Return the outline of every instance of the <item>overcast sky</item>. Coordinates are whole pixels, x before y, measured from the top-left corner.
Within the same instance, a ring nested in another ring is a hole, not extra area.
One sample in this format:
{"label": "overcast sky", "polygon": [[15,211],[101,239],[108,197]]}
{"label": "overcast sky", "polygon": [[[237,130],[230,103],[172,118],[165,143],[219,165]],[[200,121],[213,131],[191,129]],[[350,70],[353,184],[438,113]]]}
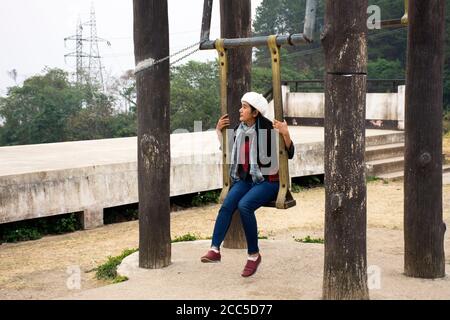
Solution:
{"label": "overcast sky", "polygon": [[[2,42],[2,49],[0,53],[0,95],[5,96],[7,87],[15,85],[14,81],[7,73],[15,68],[18,73],[17,81],[18,85],[25,79],[42,71],[45,66],[62,68],[73,72],[75,68],[75,58],[64,58],[65,54],[75,51],[75,42],[64,43],[64,38],[75,35],[78,16],[83,21],[88,21],[91,4],[93,2],[96,12],[98,37],[111,41],[111,46],[100,43],[100,53],[103,57],[102,61],[108,74],[119,75],[125,70],[134,68],[133,37],[133,11],[132,0],[7,0],[2,2],[2,8],[0,12],[0,38]],[[174,52],[199,41],[203,6],[203,0],[169,0],[170,50]],[[219,0],[215,0],[211,28],[211,39],[218,38],[220,31]],[[204,61],[215,59],[216,55],[215,51],[202,51],[193,55],[191,59]],[[263,0],[252,0],[252,11],[254,16],[256,8]]]}

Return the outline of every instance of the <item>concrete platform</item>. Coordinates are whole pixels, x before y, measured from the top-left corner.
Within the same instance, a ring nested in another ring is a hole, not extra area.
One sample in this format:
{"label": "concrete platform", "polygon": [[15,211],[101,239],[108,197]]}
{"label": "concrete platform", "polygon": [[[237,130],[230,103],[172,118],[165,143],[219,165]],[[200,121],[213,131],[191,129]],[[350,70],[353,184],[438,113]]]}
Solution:
{"label": "concrete platform", "polygon": [[[83,222],[86,229],[93,228],[103,224],[103,208],[138,202],[137,173],[137,137],[7,147],[0,147],[0,223],[10,222],[74,212],[83,212]],[[171,134],[171,163],[170,192],[171,196],[222,188],[221,156],[218,139],[214,131]],[[323,172],[324,127],[300,127],[294,126],[289,129],[297,150],[294,159],[289,162],[290,177],[295,177],[319,174]],[[366,143],[368,147],[380,144],[390,144],[402,142],[405,134],[400,131],[376,130],[366,130]]]}
{"label": "concrete platform", "polygon": [[[188,299],[193,300],[221,300],[226,299],[239,300],[256,299],[260,300],[311,299],[321,299],[323,274],[323,254],[324,248],[322,244],[307,244],[296,242],[292,240],[260,240],[262,261],[255,275],[249,278],[244,278],[240,275],[246,260],[246,250],[222,249],[222,262],[206,264],[200,262],[200,258],[209,247],[210,240],[176,243],[172,245],[172,264],[166,268],[150,270],[138,268],[138,252],[125,258],[118,272],[129,277],[128,281],[121,283],[84,291],[60,298],[71,300],[110,300],[168,300]],[[403,255],[390,248],[386,249],[386,244],[380,244],[379,248],[368,253],[368,281],[371,299],[447,299],[450,295],[450,277],[431,280],[409,278],[403,275]]]}

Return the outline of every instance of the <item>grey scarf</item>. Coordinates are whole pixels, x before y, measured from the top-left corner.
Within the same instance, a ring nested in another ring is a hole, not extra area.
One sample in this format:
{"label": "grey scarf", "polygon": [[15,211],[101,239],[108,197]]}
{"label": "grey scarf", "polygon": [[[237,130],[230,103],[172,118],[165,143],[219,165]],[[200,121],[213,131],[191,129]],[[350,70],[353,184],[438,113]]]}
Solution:
{"label": "grey scarf", "polygon": [[252,178],[252,182],[258,183],[262,182],[264,179],[257,161],[257,142],[256,124],[250,127],[243,122],[241,123],[236,131],[236,138],[233,145],[231,156],[230,175],[234,181],[241,180],[238,173],[239,157],[240,151],[242,146],[245,142],[245,138],[248,137],[249,139],[249,152],[250,168],[249,172]]}

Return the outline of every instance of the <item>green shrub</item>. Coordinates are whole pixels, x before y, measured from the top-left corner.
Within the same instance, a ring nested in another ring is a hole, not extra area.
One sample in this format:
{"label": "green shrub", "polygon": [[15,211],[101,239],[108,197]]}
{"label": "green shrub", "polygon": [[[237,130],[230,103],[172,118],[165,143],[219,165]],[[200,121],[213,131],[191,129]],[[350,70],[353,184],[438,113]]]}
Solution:
{"label": "green shrub", "polygon": [[96,268],[96,278],[100,280],[105,280],[113,282],[111,283],[116,283],[128,280],[128,277],[118,276],[117,273],[117,268],[120,264],[124,258],[138,251],[138,249],[125,249],[120,255],[115,257],[109,256],[107,262],[103,264]]}
{"label": "green shrub", "polygon": [[367,182],[372,182],[382,180],[381,178],[374,176],[367,176],[366,179]]}
{"label": "green shrub", "polygon": [[61,218],[54,221],[54,223],[50,224],[49,225],[48,233],[53,234],[60,234],[72,232],[76,231],[81,229],[81,223],[76,214],[71,214],[67,217]]}
{"label": "green shrub", "polygon": [[198,207],[207,204],[214,203],[218,203],[220,195],[220,191],[214,190],[213,191],[201,192],[194,196],[191,202],[192,206]]}
{"label": "green shrub", "polygon": [[60,234],[73,232],[82,228],[80,220],[78,218],[76,213],[71,213],[73,214],[59,215],[50,217],[21,221],[3,225],[0,226],[1,234],[1,241],[8,242],[14,242],[34,240],[42,238],[44,235],[55,234]]}
{"label": "green shrub", "polygon": [[181,242],[190,241],[201,240],[201,238],[197,235],[189,233],[186,234],[181,236],[175,237],[176,238],[172,240],[172,243]]}
{"label": "green shrub", "polygon": [[291,191],[294,193],[298,193],[302,191],[303,190],[302,186],[298,185],[300,184],[292,183],[291,187]]}
{"label": "green shrub", "polygon": [[308,243],[318,243],[322,244],[324,243],[324,239],[320,238],[312,238],[308,235],[307,237],[298,239],[293,239],[297,242]]}
{"label": "green shrub", "polygon": [[36,240],[42,238],[42,235],[36,227],[20,227],[18,228],[5,228],[3,231],[3,235],[2,237],[4,242],[14,243],[16,242],[23,241]]}

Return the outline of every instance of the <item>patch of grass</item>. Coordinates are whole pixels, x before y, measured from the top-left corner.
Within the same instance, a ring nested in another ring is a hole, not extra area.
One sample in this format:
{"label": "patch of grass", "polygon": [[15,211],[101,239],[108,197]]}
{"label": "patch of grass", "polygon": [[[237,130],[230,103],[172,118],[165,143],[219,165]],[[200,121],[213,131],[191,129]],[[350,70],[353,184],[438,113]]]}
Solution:
{"label": "patch of grass", "polygon": [[296,193],[300,193],[303,189],[303,187],[298,184],[294,183],[292,183],[291,188],[291,192]]}
{"label": "patch of grass", "polygon": [[126,281],[128,280],[128,277],[124,276],[119,276],[119,275],[115,277],[112,281],[114,284]]}
{"label": "patch of grass", "polygon": [[304,238],[300,238],[300,239],[297,238],[293,239],[297,242],[306,243],[318,243],[322,244],[324,243],[324,239],[320,238],[311,238],[309,235]]}
{"label": "patch of grass", "polygon": [[190,241],[203,240],[199,235],[188,233],[187,234],[180,236],[174,238],[176,239],[172,239],[171,243],[181,242]]}
{"label": "patch of grass", "polygon": [[101,265],[96,268],[96,278],[99,280],[104,280],[109,281],[113,283],[117,283],[122,282],[128,280],[128,278],[123,276],[117,276],[117,268],[125,257],[129,256],[133,253],[138,251],[138,249],[126,249],[118,256],[113,257],[109,256],[107,262]]}
{"label": "patch of grass", "polygon": [[374,176],[367,176],[366,178],[366,182],[371,182],[383,180],[381,178]]}
{"label": "patch of grass", "polygon": [[260,233],[258,230],[258,239],[268,239],[268,236],[266,235],[260,235]]}

